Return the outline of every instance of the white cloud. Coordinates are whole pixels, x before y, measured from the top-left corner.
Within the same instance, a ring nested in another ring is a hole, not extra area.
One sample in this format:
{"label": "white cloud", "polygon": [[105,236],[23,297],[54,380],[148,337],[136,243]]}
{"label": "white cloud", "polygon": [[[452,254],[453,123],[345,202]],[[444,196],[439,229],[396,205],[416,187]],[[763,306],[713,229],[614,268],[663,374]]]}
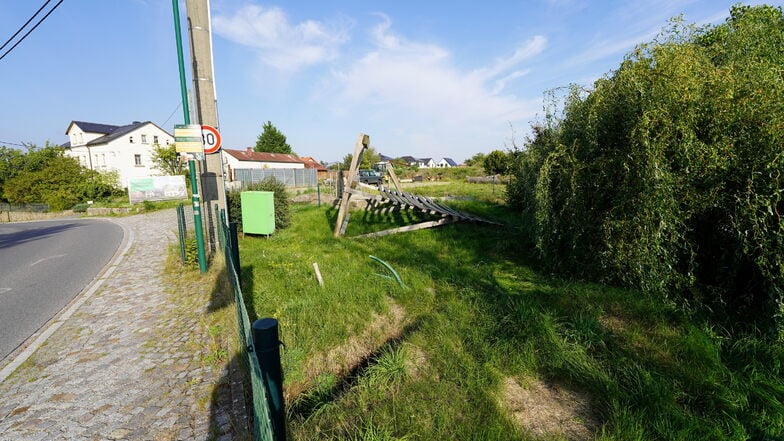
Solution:
{"label": "white cloud", "polygon": [[506,86],[506,84],[515,79],[519,78],[528,74],[532,70],[528,69],[521,70],[515,71],[508,75],[495,81],[494,86],[491,93],[495,95],[500,93]]}
{"label": "white cloud", "polygon": [[533,116],[539,107],[538,101],[523,101],[514,96],[500,94],[507,83],[528,73],[528,69],[518,69],[509,73],[521,63],[543,51],[546,45],[545,37],[537,36],[524,43],[509,57],[496,60],[491,66],[470,71],[462,71],[456,67],[448,50],[437,45],[410,41],[392,32],[389,18],[382,15],[383,20],[371,30],[374,48],[361,56],[346,69],[334,71],[332,81],[338,82],[337,105],[342,109],[377,109],[387,115],[398,114],[403,119],[416,121],[420,127],[436,126],[442,129],[457,130],[487,130],[488,125],[499,125],[506,128],[509,121],[521,121]]}
{"label": "white cloud", "polygon": [[291,24],[282,9],[276,7],[266,8],[255,5],[247,5],[237,10],[233,15],[218,15],[212,18],[213,28],[218,35],[232,41],[258,50],[261,58],[266,64],[285,71],[294,71],[306,66],[326,62],[337,57],[341,45],[348,41],[350,24],[345,21],[331,25],[310,19],[297,24]]}
{"label": "white cloud", "polygon": [[659,34],[660,29],[648,31],[648,32],[625,39],[619,40],[606,40],[600,41],[594,44],[586,50],[566,60],[565,65],[566,67],[588,64],[612,56],[628,52],[641,43],[649,42]]}
{"label": "white cloud", "polygon": [[506,58],[497,59],[494,65],[488,68],[480,69],[474,72],[481,77],[487,79],[495,77],[524,61],[537,55],[543,51],[547,45],[547,38],[538,35],[525,42],[519,47],[515,51],[510,57]]}
{"label": "white cloud", "polygon": [[697,0],[661,0],[654,3],[647,0],[633,0],[625,2],[616,9],[611,10],[604,21],[606,25],[602,27],[598,34],[589,40],[586,49],[565,61],[564,66],[569,67],[587,64],[607,58],[625,54],[629,52],[639,44],[649,42],[656,38],[666,26],[668,20],[679,15],[691,4]]}

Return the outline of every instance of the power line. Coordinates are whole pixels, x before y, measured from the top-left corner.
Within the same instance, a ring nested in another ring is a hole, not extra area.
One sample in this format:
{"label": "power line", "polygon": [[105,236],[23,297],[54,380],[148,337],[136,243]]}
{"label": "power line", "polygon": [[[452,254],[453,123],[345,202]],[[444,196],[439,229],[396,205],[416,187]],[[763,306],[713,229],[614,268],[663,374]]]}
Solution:
{"label": "power line", "polygon": [[28,147],[26,145],[22,144],[15,143],[3,141],[0,141],[0,144],[5,145],[12,145],[24,147]]}
{"label": "power line", "polygon": [[172,117],[176,111],[180,108],[182,104],[180,102],[175,109],[174,109],[166,120],[162,125],[163,126],[165,126]]}
{"label": "power line", "polygon": [[8,45],[27,25],[52,1],[51,0],[47,0],[22,26],[0,47],[0,51]]}
{"label": "power line", "polygon": [[7,55],[15,48],[33,31],[61,4],[65,0],[59,0],[57,4],[51,9],[26,33],[9,49],[0,57],[0,61]]}

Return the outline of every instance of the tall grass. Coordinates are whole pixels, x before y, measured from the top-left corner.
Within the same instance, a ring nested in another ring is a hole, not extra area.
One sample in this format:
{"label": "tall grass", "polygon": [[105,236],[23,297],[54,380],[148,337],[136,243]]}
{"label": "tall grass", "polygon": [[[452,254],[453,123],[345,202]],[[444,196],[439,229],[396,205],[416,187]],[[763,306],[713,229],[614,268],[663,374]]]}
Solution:
{"label": "tall grass", "polygon": [[[510,377],[523,385],[536,379],[561,389],[578,391],[588,395],[596,424],[589,427],[598,439],[780,439],[784,434],[784,383],[780,378],[784,349],[751,337],[733,342],[720,330],[660,299],[634,291],[556,278],[539,272],[537,263],[516,251],[526,242],[518,216],[493,202],[490,184],[470,184],[475,193],[470,199],[449,201],[456,206],[505,223],[504,227],[476,224],[459,224],[371,239],[332,238],[336,210],[324,207],[294,206],[292,227],[269,238],[246,237],[240,242],[244,289],[253,315],[277,317],[281,322],[289,425],[295,439],[532,439],[534,427],[520,427],[504,401],[503,384]],[[346,235],[350,236],[422,220],[412,213],[369,213],[354,211]],[[372,254],[386,261],[401,275],[407,289],[379,276],[385,269],[367,257]],[[318,261],[326,286],[318,287],[311,263]],[[459,194],[464,185],[431,190]]]}

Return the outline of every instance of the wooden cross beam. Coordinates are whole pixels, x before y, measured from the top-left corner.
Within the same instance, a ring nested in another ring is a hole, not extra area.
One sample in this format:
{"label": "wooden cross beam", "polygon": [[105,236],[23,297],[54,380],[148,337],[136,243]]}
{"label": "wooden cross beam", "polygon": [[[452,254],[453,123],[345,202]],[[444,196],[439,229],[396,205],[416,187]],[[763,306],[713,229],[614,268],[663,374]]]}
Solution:
{"label": "wooden cross beam", "polygon": [[349,200],[351,196],[351,188],[358,173],[358,169],[360,165],[363,152],[369,147],[369,136],[365,134],[360,133],[357,141],[352,159],[351,165],[349,169],[340,204],[334,232],[334,237],[338,237],[342,235],[345,230],[342,225],[348,211]]}

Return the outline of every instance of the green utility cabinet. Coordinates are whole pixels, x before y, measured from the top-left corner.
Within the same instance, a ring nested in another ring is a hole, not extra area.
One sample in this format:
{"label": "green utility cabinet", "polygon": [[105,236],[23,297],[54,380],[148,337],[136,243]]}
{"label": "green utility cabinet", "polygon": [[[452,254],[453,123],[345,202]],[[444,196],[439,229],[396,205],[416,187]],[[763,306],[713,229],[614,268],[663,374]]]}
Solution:
{"label": "green utility cabinet", "polygon": [[268,191],[246,191],[241,193],[241,205],[243,233],[252,234],[260,234],[271,235],[275,229],[274,192]]}

